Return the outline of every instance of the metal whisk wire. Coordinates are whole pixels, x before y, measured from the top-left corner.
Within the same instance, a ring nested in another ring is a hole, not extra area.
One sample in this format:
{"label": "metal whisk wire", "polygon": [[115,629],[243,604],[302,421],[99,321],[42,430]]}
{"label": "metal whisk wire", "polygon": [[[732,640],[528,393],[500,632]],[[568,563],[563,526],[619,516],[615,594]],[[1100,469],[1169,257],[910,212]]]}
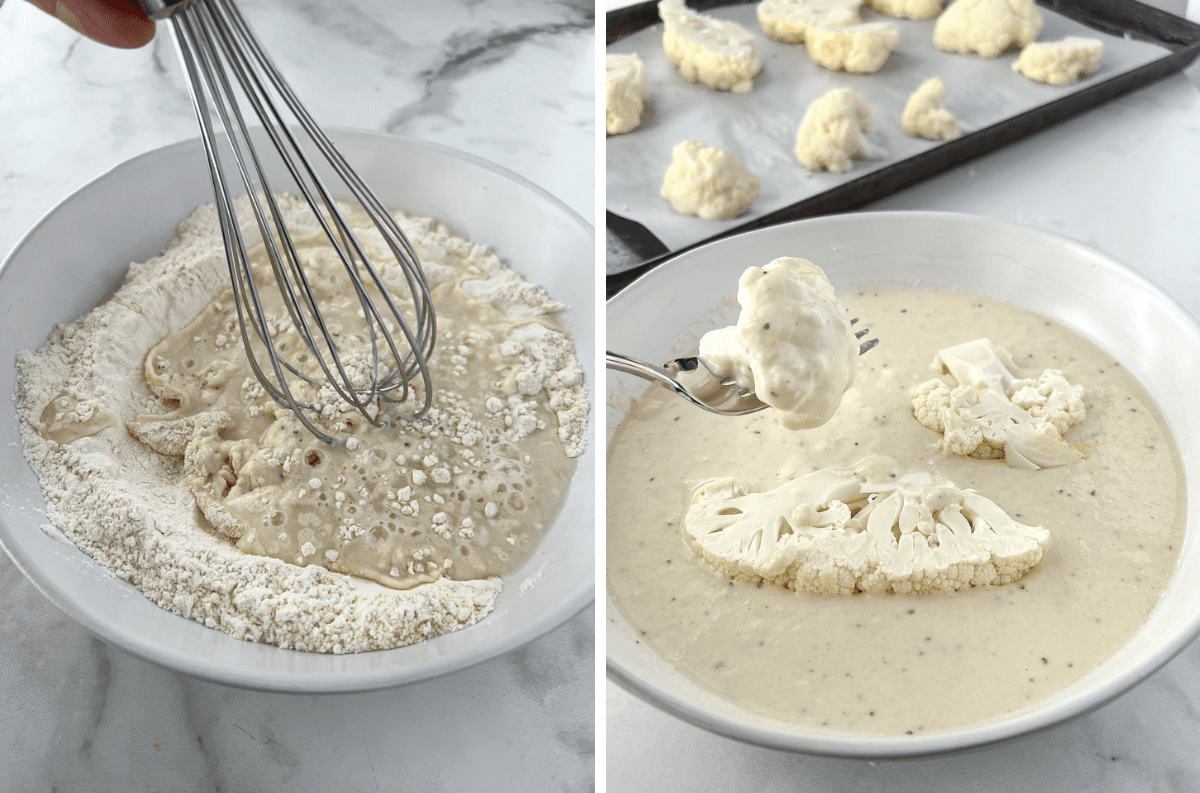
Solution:
{"label": "metal whisk wire", "polygon": [[[392,215],[350,166],[303,107],[241,15],[229,0],[142,1],[151,17],[166,20],[184,66],[209,165],[243,344],[251,369],[270,397],[290,407],[307,429],[327,443],[333,440],[304,414],[319,407],[296,398],[287,375],[318,385],[277,350],[254,276],[234,204],[233,181],[227,174],[221,150],[231,154],[290,320],[338,396],[378,427],[381,403],[398,404],[407,401],[419,376],[424,400],[412,416],[419,419],[431,405],[433,388],[428,364],[436,339],[436,321],[429,288],[416,252]],[[370,383],[365,386],[346,370],[334,332],[327,324],[241,109],[245,100],[342,263],[363,314],[371,355]],[[296,125],[377,228],[399,264],[412,300],[412,322],[407,318],[353,231],[295,130]],[[264,367],[251,339],[258,340],[267,360]],[[396,327],[404,338],[401,344],[388,325]],[[392,365],[382,367],[380,348]],[[371,296],[366,283],[373,285],[377,298]]]}

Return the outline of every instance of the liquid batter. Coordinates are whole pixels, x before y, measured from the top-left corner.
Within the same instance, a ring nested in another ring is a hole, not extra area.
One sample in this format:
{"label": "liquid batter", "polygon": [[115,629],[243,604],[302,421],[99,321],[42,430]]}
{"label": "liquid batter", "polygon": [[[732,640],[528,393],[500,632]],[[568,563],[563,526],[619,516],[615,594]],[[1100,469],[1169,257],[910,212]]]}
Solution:
{"label": "liquid batter", "polygon": [[[762,716],[819,728],[883,734],[920,734],[955,728],[1007,713],[1049,696],[1093,670],[1131,638],[1154,608],[1175,567],[1183,538],[1185,493],[1182,468],[1167,429],[1144,390],[1112,357],[1055,322],[1017,307],[966,293],[884,289],[840,298],[882,342],[861,359],[857,380],[830,423],[813,430],[785,431],[769,411],[738,418],[711,415],[656,387],[634,402],[608,447],[607,580],[614,601],[646,642],[698,684]],[[876,453],[893,457],[906,469],[931,469],[997,503],[1019,522],[1046,527],[1051,537],[1041,562],[1020,582],[941,594],[820,596],[726,579],[687,549],[680,525],[691,491],[707,479],[734,476],[749,490],[762,491],[820,468],[845,467]],[[1086,460],[1047,470],[1017,470],[1000,461],[950,457],[936,451],[938,436],[911,416],[911,388],[937,374],[929,365],[940,348],[982,337],[1008,348],[1023,374],[1053,367],[1084,386],[1088,418],[1065,435],[1070,443],[1096,443]]]}
{"label": "liquid batter", "polygon": [[[490,252],[454,236],[434,220],[410,231],[428,277],[437,317],[437,345],[429,362],[434,390],[431,410],[419,420],[410,416],[422,403],[423,385],[417,377],[407,403],[381,409],[378,428],[336,394],[289,319],[261,243],[249,252],[274,345],[312,381],[290,378],[299,401],[315,405],[311,420],[335,441],[327,444],[307,432],[291,410],[274,402],[255,377],[243,349],[232,289],[225,290],[190,323],[151,348],[144,365],[148,384],[172,413],[143,415],[129,425],[134,435],[157,451],[183,457],[183,472],[205,517],[246,552],[368,578],[393,588],[409,588],[445,576],[463,582],[508,574],[527,558],[556,514],[574,467],[569,424],[587,417],[581,371],[565,329],[550,315],[525,305],[513,312],[475,297],[497,270]],[[346,369],[365,386],[372,370],[371,341],[342,263],[324,234],[297,234],[295,245]],[[411,314],[412,302],[400,269],[379,234],[360,213],[350,218],[395,299]],[[258,360],[268,360],[255,338]]]}

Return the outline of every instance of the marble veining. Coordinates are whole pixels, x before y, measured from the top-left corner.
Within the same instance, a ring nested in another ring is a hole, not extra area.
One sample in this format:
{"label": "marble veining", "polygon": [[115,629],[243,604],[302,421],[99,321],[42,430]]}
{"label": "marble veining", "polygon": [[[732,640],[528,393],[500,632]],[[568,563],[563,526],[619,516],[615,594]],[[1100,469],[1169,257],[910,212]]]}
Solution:
{"label": "marble veining", "polygon": [[[274,790],[581,791],[592,789],[595,765],[594,608],[588,607],[549,634],[506,656],[446,676],[398,688],[350,695],[288,695],[239,690],[169,671],[108,646],[64,616],[0,553],[0,791],[270,791]],[[591,222],[594,204],[594,11],[591,3],[526,0],[420,2],[315,0],[299,3],[241,0],[243,11],[303,101],[322,124],[411,135],[458,148],[516,171],[555,195]],[[0,255],[5,255],[36,220],[72,191],[131,156],[198,134],[184,78],[165,28],[147,48],[121,53],[86,40],[23,1],[0,6]]]}

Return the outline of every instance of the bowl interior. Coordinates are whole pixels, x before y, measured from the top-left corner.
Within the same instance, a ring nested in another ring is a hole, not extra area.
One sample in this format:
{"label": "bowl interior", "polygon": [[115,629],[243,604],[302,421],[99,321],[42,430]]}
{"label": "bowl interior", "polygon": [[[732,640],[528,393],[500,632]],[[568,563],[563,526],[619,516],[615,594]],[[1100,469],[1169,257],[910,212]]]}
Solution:
{"label": "bowl interior", "polygon": [[[165,611],[91,561],[84,553],[44,533],[45,503],[38,482],[21,453],[14,400],[0,400],[0,541],[19,567],[60,608],[102,638],[151,661],[214,680],[249,687],[294,691],[344,691],[398,684],[452,671],[503,653],[555,627],[590,602],[594,594],[594,430],[588,450],[580,459],[561,513],[532,557],[508,578],[494,613],[469,629],[393,650],[337,656],[282,650],[274,646],[241,641]],[[159,149],[124,163],[67,198],[28,233],[0,269],[0,356],[0,394],[15,394],[15,352],[43,345],[54,325],[81,316],[117,288],[130,263],[154,257],[173,238],[176,225],[199,205],[212,202],[211,180],[198,139]],[[571,308],[561,317],[574,336],[589,385],[594,381],[594,277],[582,264],[593,261],[593,230],[564,204],[522,178],[475,157],[435,145],[371,133],[337,130],[330,133],[338,148],[388,206],[438,218],[463,237],[492,248],[506,264]],[[536,576],[537,584],[523,589],[518,584]]]}
{"label": "bowl interior", "polygon": [[[998,298],[1056,319],[1108,351],[1139,379],[1164,416],[1181,454],[1187,483],[1200,480],[1200,449],[1188,442],[1200,429],[1200,403],[1189,397],[1200,374],[1200,325],[1156,286],[1122,265],[1078,243],[1043,232],[985,218],[942,213],[894,212],[845,215],[796,222],[720,241],[685,254],[654,270],[612,299],[607,306],[607,347],[654,362],[687,353],[673,345],[711,327],[719,305],[730,298],[743,268],[784,256],[804,256],[822,265],[837,289],[846,291],[873,286],[962,289]],[[705,728],[753,743],[813,753],[873,757],[911,756],[958,749],[1004,739],[1052,724],[1107,702],[1154,671],[1200,633],[1200,589],[1190,584],[1200,573],[1200,500],[1189,485],[1185,542],[1177,570],[1157,608],[1132,640],[1104,664],[1068,688],[1023,710],[958,730],[921,736],[867,736],[816,730],[759,717],[701,689],[640,642],[610,598],[608,602],[607,658],[611,677],[651,703]],[[640,383],[609,372],[607,425],[611,429],[623,418],[622,401],[643,390]]]}

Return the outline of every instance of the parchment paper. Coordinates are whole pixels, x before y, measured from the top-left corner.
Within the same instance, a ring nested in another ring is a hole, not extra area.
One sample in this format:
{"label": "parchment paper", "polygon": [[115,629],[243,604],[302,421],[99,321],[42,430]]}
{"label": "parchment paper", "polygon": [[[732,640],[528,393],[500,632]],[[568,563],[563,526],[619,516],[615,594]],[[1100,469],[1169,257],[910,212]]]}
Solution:
{"label": "parchment paper", "polygon": [[[907,98],[925,79],[938,75],[948,87],[944,105],[956,115],[964,134],[1061,98],[1092,83],[1149,63],[1170,53],[1164,46],[1104,34],[1039,6],[1045,25],[1037,40],[1050,41],[1071,35],[1101,39],[1106,47],[1098,73],[1070,87],[1053,87],[1034,82],[1010,69],[1018,54],[1016,49],[994,59],[940,52],[932,43],[934,19],[918,21],[888,18],[863,7],[863,21],[893,21],[902,39],[878,74],[856,75],[826,70],[812,62],[804,45],[784,44],[767,39],[757,21],[754,4],[716,8],[709,15],[735,21],[754,34],[764,63],[751,93],[739,95],[716,91],[685,81],[666,57],[661,45],[661,22],[609,45],[607,53],[638,53],[645,63],[652,90],[639,129],[607,139],[606,209],[643,224],[672,250],[676,250],[940,144],[904,136],[899,120]],[[732,152],[763,181],[759,196],[747,214],[731,221],[708,221],[676,213],[658,193],[675,143],[693,138]],[[832,88],[850,87],[866,98],[873,110],[874,130],[868,137],[889,152],[883,160],[856,160],[848,174],[810,173],[793,156],[796,129],[809,104]]]}

